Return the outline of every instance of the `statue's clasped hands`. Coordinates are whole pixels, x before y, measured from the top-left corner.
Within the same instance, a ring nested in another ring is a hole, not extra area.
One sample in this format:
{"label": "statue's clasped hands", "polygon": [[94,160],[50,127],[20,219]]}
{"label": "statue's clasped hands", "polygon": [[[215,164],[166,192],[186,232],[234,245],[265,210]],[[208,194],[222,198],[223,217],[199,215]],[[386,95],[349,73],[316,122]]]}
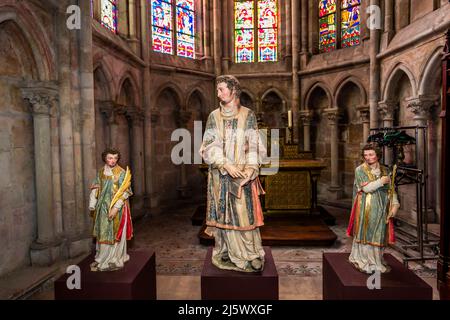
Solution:
{"label": "statue's clasped hands", "polygon": [[253,174],[254,169],[248,168],[247,169],[243,171],[238,169],[236,165],[230,164],[225,164],[223,167],[228,173],[232,178],[240,178],[245,179],[239,185],[243,186],[249,182]]}
{"label": "statue's clasped hands", "polygon": [[115,207],[113,207],[108,214],[108,218],[109,220],[113,220],[117,214],[119,210]]}

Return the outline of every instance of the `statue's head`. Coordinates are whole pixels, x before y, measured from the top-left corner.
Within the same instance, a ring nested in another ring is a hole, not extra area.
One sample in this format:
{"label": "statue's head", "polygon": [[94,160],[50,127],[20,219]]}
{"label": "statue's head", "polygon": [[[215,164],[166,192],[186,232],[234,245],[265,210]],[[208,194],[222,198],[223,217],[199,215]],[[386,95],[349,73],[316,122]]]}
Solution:
{"label": "statue's head", "polygon": [[217,94],[220,100],[227,103],[231,99],[239,99],[242,89],[239,80],[235,76],[229,75],[221,75],[216,78]]}
{"label": "statue's head", "polygon": [[380,148],[377,144],[373,143],[367,143],[362,149],[361,154],[362,160],[369,164],[373,164],[379,161],[379,160],[382,156],[382,152]]}
{"label": "statue's head", "polygon": [[120,152],[116,149],[112,148],[106,148],[102,153],[102,159],[106,165],[107,164],[109,167],[113,167],[116,166],[121,157],[121,156]]}

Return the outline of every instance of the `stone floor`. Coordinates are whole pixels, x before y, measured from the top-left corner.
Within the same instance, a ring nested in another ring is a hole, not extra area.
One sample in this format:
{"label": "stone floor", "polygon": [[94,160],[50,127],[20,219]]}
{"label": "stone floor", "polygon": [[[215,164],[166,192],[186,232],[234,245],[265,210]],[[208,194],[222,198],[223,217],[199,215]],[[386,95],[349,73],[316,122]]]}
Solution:
{"label": "stone floor", "polygon": [[[200,299],[200,275],[207,247],[200,245],[197,236],[200,227],[191,225],[190,218],[196,206],[187,204],[175,209],[153,216],[148,217],[135,223],[135,239],[129,243],[130,249],[150,249],[155,250],[157,259],[157,293],[158,299]],[[301,300],[322,300],[322,252],[350,252],[350,240],[344,235],[348,217],[348,210],[330,207],[325,208],[337,218],[337,225],[330,228],[338,235],[338,239],[333,246],[312,248],[304,247],[272,247],[272,251],[279,275],[280,299]],[[435,262],[428,262],[426,266],[410,263],[409,267],[418,275],[433,287],[434,299],[438,298],[436,287],[436,267]],[[36,300],[53,299],[53,276],[32,293],[23,297]],[[64,263],[52,273],[64,272]],[[388,249],[396,258],[401,259],[401,255],[397,252]],[[33,277],[31,272],[23,278],[29,280]],[[10,283],[15,281],[9,278]],[[0,289],[2,283],[0,278]]]}

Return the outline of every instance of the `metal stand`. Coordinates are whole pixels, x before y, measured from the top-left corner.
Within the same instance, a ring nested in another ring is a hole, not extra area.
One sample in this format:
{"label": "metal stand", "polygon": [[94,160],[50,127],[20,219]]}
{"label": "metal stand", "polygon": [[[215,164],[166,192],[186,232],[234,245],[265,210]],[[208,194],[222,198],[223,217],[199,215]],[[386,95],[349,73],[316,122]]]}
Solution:
{"label": "metal stand", "polygon": [[[438,253],[439,239],[432,239],[428,232],[428,217],[427,213],[428,207],[427,189],[428,171],[428,147],[427,142],[428,126],[406,126],[404,127],[399,127],[377,128],[371,129],[371,132],[388,132],[404,130],[414,130],[416,142],[415,155],[415,165],[399,165],[397,169],[397,174],[395,184],[397,186],[412,184],[416,184],[416,212],[417,218],[416,235],[412,234],[400,228],[396,230],[399,235],[399,239],[406,243],[405,245],[392,245],[392,247],[404,255],[403,261],[406,267],[409,261],[418,261],[423,262],[427,260],[433,260],[438,259]],[[417,142],[421,136],[422,140],[423,150],[417,149]],[[418,168],[418,161],[423,155],[423,168]],[[434,254],[425,253],[425,248],[431,249]],[[385,160],[385,156],[383,152],[383,163]],[[395,158],[394,163],[398,160]]]}

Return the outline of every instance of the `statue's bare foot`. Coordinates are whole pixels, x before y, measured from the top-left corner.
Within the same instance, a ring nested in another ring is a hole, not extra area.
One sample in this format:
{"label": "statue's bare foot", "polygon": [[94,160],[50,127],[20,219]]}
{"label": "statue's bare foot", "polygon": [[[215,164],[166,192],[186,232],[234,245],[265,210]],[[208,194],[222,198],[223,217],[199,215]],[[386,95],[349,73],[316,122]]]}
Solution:
{"label": "statue's bare foot", "polygon": [[230,259],[227,253],[225,254],[223,254],[221,258],[222,260],[222,261],[226,262],[230,261]]}
{"label": "statue's bare foot", "polygon": [[261,259],[258,258],[253,260],[252,259],[251,264],[252,268],[259,271],[260,270],[262,269],[262,263]]}
{"label": "statue's bare foot", "polygon": [[98,263],[96,262],[94,262],[90,264],[90,270],[94,272],[98,271]]}

